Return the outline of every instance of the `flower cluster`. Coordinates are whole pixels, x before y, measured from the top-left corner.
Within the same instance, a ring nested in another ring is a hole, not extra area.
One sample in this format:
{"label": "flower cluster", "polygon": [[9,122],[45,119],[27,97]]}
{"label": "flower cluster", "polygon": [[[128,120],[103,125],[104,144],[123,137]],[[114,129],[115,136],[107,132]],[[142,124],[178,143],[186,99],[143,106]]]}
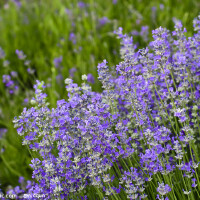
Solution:
{"label": "flower cluster", "polygon": [[33,185],[34,185],[34,182],[30,181],[31,180],[25,181],[24,177],[19,177],[18,184],[19,182],[19,185],[15,187],[8,190],[6,196],[7,198],[3,198],[3,200],[7,199],[8,197],[11,199],[15,199],[19,200],[26,199],[26,196],[28,196],[28,194],[31,194],[31,190]]}
{"label": "flower cluster", "polygon": [[191,192],[190,199],[197,199],[199,194],[196,188],[200,189],[199,174],[199,139],[200,129],[199,125],[200,115],[200,34],[200,17],[194,20],[194,26],[197,31],[193,36],[188,38],[184,35],[186,31],[179,20],[175,20],[175,31],[171,32],[161,27],[153,31],[153,40],[146,48],[137,50],[137,48],[133,43],[133,38],[122,34],[122,28],[115,33],[122,39],[121,55],[124,60],[111,70],[104,59],[98,66],[99,79],[102,83],[103,93],[93,92],[90,86],[85,81],[89,79],[86,75],[82,76],[83,82],[81,87],[74,83],[72,79],[66,79],[65,81],[68,98],[57,101],[57,107],[51,109],[47,101],[47,96],[44,92],[44,83],[37,81],[35,87],[35,97],[32,101],[33,107],[28,109],[25,107],[20,117],[13,119],[19,135],[23,136],[23,144],[28,145],[31,150],[36,152],[37,157],[32,160],[33,178],[35,182],[30,191],[37,194],[45,194],[44,199],[85,199],[105,199],[105,196],[116,199],[163,199],[187,199]]}
{"label": "flower cluster", "polygon": [[22,50],[19,50],[17,48],[15,53],[17,54],[18,58],[18,59],[23,60],[27,57],[26,56]]}
{"label": "flower cluster", "polygon": [[17,73],[18,72],[13,71],[12,70],[11,75],[3,75],[2,78],[4,80],[2,80],[6,88],[9,92],[9,94],[16,94],[18,92],[19,88],[17,82],[12,79],[12,78],[16,78],[18,76]]}

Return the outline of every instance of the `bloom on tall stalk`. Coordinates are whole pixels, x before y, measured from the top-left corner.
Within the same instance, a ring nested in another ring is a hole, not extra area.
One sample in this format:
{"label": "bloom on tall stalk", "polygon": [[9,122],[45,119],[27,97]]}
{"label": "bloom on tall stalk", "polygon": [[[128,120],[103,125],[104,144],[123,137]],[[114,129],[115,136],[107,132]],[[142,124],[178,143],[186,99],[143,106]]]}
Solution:
{"label": "bloom on tall stalk", "polygon": [[2,78],[3,79],[2,82],[3,82],[5,86],[7,91],[8,91],[8,93],[12,95],[13,94],[17,94],[18,90],[19,90],[19,86],[18,85],[12,78],[14,78],[18,76],[17,73],[18,72],[13,71],[12,70],[11,75],[3,75]]}
{"label": "bloom on tall stalk", "polygon": [[83,82],[80,87],[70,79],[65,80],[68,96],[67,100],[58,100],[56,108],[50,108],[47,100],[47,96],[44,92],[45,87],[43,82],[36,81],[35,90],[35,98],[31,101],[34,107],[27,109],[25,107],[20,117],[13,119],[19,135],[23,136],[23,144],[28,145],[31,150],[36,152],[38,156],[33,158],[31,166],[33,170],[32,178],[36,181],[29,190],[29,194],[46,194],[41,199],[135,199],[189,199],[194,200],[200,198],[199,165],[200,103],[200,26],[200,17],[194,20],[194,27],[198,32],[187,39],[184,34],[186,31],[179,20],[175,20],[175,31],[171,33],[166,29],[161,27],[153,31],[153,40],[146,48],[137,50],[132,38],[122,34],[122,28],[116,33],[123,40],[121,54],[124,60],[111,70],[105,60],[98,65],[98,78],[102,83],[103,93],[93,92],[86,82],[88,76],[82,75]]}

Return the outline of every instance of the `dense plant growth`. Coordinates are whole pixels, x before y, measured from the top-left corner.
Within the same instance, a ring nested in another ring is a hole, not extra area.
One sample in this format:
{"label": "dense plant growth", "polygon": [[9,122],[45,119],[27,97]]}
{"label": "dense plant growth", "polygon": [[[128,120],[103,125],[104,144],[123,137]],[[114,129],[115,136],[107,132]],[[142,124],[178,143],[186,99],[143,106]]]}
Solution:
{"label": "dense plant growth", "polygon": [[[108,1],[94,0],[73,1],[63,0],[1,0],[0,5],[0,97],[0,199],[120,199],[139,199],[145,197],[149,199],[199,199],[199,105],[199,19],[194,19],[194,30],[191,21],[198,15],[200,4],[198,0],[112,0]],[[15,118],[13,127],[13,116],[20,116]],[[167,28],[155,29],[160,26]],[[176,25],[173,32],[174,21]],[[182,24],[176,19],[181,19]],[[24,112],[20,114],[25,106]]]}
{"label": "dense plant growth", "polygon": [[28,146],[33,157],[31,162],[33,182],[27,182],[26,191],[22,188],[18,187],[8,191],[9,194],[18,195],[25,193],[27,198],[38,199],[34,195],[39,195],[40,199],[146,199],[178,200],[183,199],[189,199],[194,200],[200,198],[199,166],[200,148],[199,150],[200,90],[200,16],[193,21],[195,33],[192,37],[185,37],[186,30],[179,21],[175,19],[175,30],[171,32],[161,27],[153,31],[153,41],[145,48],[137,50],[131,37],[122,34],[122,28],[115,32],[121,40],[121,55],[124,60],[114,67],[109,68],[106,59],[98,65],[98,78],[102,84],[102,93],[94,92],[87,83],[87,75],[82,76],[83,83],[80,87],[69,78],[65,79],[66,89],[69,97],[57,101],[57,105],[54,109],[49,106],[47,96],[44,92],[45,88],[44,82],[37,81],[35,87],[35,96],[31,101],[33,107],[24,109],[20,116],[13,119],[19,135],[23,137],[23,145]]}

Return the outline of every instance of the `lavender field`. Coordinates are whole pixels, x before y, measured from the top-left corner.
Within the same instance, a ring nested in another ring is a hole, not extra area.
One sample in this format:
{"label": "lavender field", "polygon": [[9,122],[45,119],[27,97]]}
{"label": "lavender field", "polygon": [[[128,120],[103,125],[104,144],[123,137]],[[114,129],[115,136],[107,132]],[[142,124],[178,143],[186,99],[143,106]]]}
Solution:
{"label": "lavender field", "polygon": [[13,199],[26,200],[138,200],[200,200],[200,37],[200,3],[196,0],[164,0],[160,1],[134,0],[110,0],[106,2],[99,0],[72,1],[62,0],[5,0],[0,2],[0,78],[0,199],[5,200]]}

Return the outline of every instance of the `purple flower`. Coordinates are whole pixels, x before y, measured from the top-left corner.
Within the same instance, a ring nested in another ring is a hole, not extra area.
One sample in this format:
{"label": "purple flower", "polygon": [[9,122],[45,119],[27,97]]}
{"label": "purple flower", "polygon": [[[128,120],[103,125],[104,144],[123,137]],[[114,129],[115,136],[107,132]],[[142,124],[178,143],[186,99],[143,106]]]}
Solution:
{"label": "purple flower", "polygon": [[8,75],[4,75],[2,76],[3,80],[3,83],[6,83],[10,81],[11,79],[12,78]]}
{"label": "purple flower", "polygon": [[158,186],[157,190],[160,194],[160,195],[164,196],[165,195],[171,191],[171,189],[168,184],[164,185],[164,183],[159,183],[159,188]]}
{"label": "purple flower", "polygon": [[107,17],[103,17],[99,19],[99,25],[102,26],[109,22],[110,21]]}
{"label": "purple flower", "polygon": [[24,105],[27,105],[29,101],[28,97],[27,99],[26,97],[24,100]]}
{"label": "purple flower", "polygon": [[27,68],[27,72],[32,75],[33,74],[35,73],[35,70],[30,68]]}
{"label": "purple flower", "polygon": [[0,128],[0,138],[1,138],[6,134],[8,130],[5,128]]}
{"label": "purple flower", "polygon": [[196,178],[193,178],[192,181],[192,187],[195,187],[193,188],[197,187],[196,180]]}
{"label": "purple flower", "polygon": [[61,66],[61,65],[63,58],[61,55],[60,57],[54,58],[54,61],[53,62],[56,68],[60,68]]}
{"label": "purple flower", "polygon": [[67,14],[67,15],[71,17],[72,15],[72,10],[71,10],[67,8],[66,7],[65,11]]}
{"label": "purple flower", "polygon": [[18,75],[16,71],[11,71],[11,73],[10,73],[12,77],[17,77]]}
{"label": "purple flower", "polygon": [[88,74],[87,77],[87,81],[90,83],[94,84],[95,80],[92,74]]}
{"label": "purple flower", "polygon": [[163,10],[164,8],[164,4],[160,4],[160,10]]}
{"label": "purple flower", "polygon": [[21,51],[17,49],[15,52],[20,60],[24,60],[26,57],[26,56],[23,51]]}
{"label": "purple flower", "polygon": [[[126,199],[144,199],[151,191],[152,198],[156,198],[164,200],[171,190],[170,186],[161,181],[156,188],[148,187],[151,181],[161,180],[173,174],[174,180],[182,178],[190,178],[192,187],[196,187],[196,179],[191,179],[192,175],[198,172],[198,143],[197,139],[199,128],[198,124],[199,110],[199,96],[200,83],[199,68],[200,64],[199,54],[200,50],[199,43],[200,39],[199,18],[194,22],[198,32],[188,38],[184,35],[185,31],[181,23],[177,22],[172,36],[169,30],[161,27],[153,31],[153,41],[145,48],[138,50],[132,37],[122,33],[122,28],[115,32],[121,41],[121,62],[114,67],[109,67],[109,63],[105,60],[97,66],[99,80],[102,84],[102,92],[94,92],[88,82],[94,82],[94,77],[90,74],[82,76],[83,83],[79,86],[70,78],[65,79],[67,98],[58,100],[55,107],[49,106],[47,95],[44,92],[45,87],[43,82],[37,81],[34,86],[35,94],[31,101],[33,107],[25,108],[19,117],[13,121],[19,135],[24,136],[23,145],[28,145],[30,149],[37,152],[38,158],[33,159],[31,165],[33,169],[32,178],[38,182],[28,187],[29,193],[44,193],[46,199],[58,198],[63,199],[73,199],[72,194],[81,194],[86,187],[98,188],[107,195],[121,195],[120,189],[122,189]],[[4,84],[9,87],[13,85],[10,75],[3,77]],[[21,187],[17,187],[11,191],[17,193],[21,191]],[[180,181],[177,186],[182,188],[184,182]],[[74,76],[75,69],[71,69],[70,76]],[[142,30],[144,35],[147,28],[145,26]],[[183,192],[188,195],[191,190]],[[95,199],[100,199],[96,193]]]}
{"label": "purple flower", "polygon": [[86,7],[86,4],[84,2],[80,1],[79,1],[77,5],[78,5],[78,7],[82,8]]}
{"label": "purple flower", "polygon": [[[8,91],[9,89],[9,93],[12,94],[17,92],[19,88],[17,84],[16,86],[16,83],[12,80],[10,75],[3,75],[2,79],[3,77],[3,82],[7,89]],[[16,73],[11,73],[14,75],[16,75]]]}
{"label": "purple flower", "polygon": [[12,0],[15,4],[16,6],[20,8],[22,5],[20,1],[21,0]]}
{"label": "purple flower", "polygon": [[72,31],[69,36],[69,40],[72,41],[73,44],[76,44],[76,36]]}
{"label": "purple flower", "polygon": [[63,80],[63,77],[61,73],[60,73],[56,76],[56,80],[58,84],[62,84]]}
{"label": "purple flower", "polygon": [[146,43],[148,40],[149,31],[149,27],[147,26],[142,26],[141,28],[140,35],[143,39]]}
{"label": "purple flower", "polygon": [[18,183],[19,182],[21,185],[23,183],[25,179],[23,178],[25,177],[19,177]]}
{"label": "purple flower", "polygon": [[74,73],[78,70],[75,68],[76,67],[72,68],[69,70],[70,77],[73,78],[74,77]]}

